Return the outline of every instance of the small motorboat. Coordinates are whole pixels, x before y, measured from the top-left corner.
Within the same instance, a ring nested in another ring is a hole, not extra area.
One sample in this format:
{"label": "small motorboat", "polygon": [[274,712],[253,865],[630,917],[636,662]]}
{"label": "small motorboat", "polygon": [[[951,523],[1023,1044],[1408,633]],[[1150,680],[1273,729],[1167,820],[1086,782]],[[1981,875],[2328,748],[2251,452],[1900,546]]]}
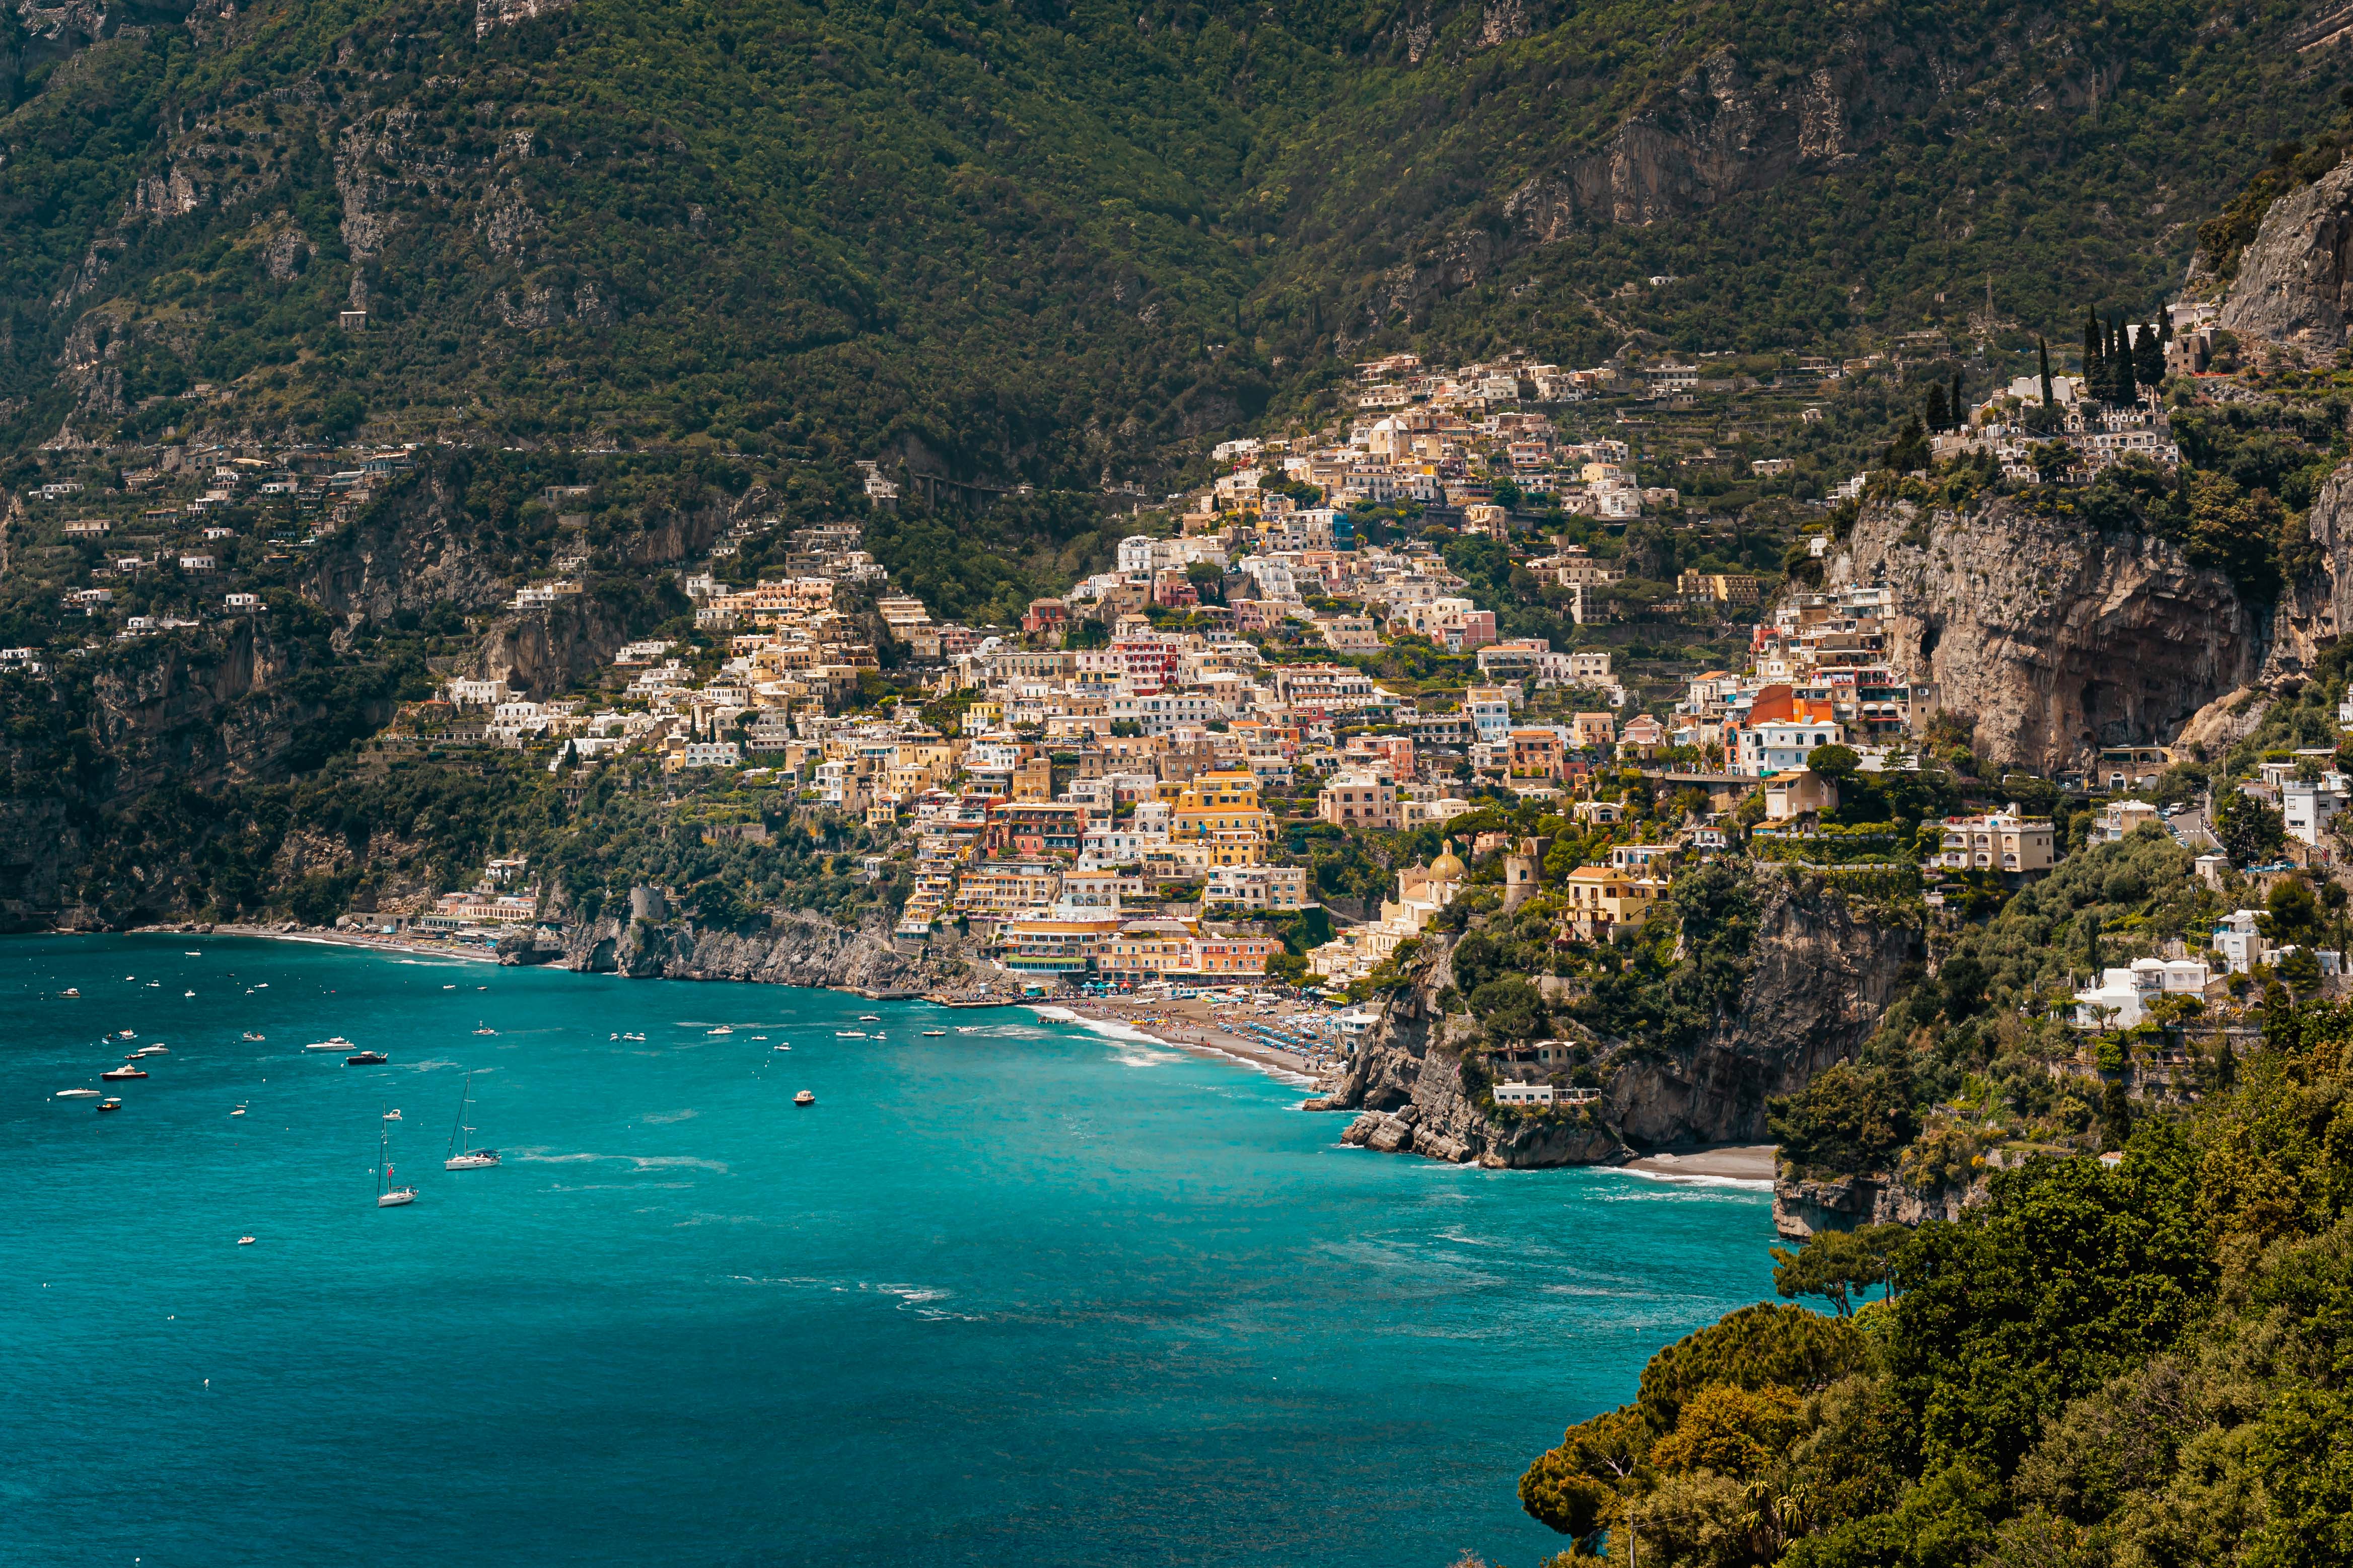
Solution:
{"label": "small motorboat", "polygon": [[857,1021],[863,1022],[881,1022],[879,1016],[872,1015],[860,1015]]}
{"label": "small motorboat", "polygon": [[100,1091],[83,1088],[76,1088],[56,1092],[55,1098],[70,1098],[79,1099],[100,1097]]}
{"label": "small motorboat", "polygon": [[124,1029],[118,1032],[118,1038],[128,1039],[135,1038],[136,1031],[132,1029]]}
{"label": "small motorboat", "polygon": [[643,1043],[647,1038],[646,1034],[640,1033],[625,1033],[622,1037],[625,1040]]}
{"label": "small motorboat", "polygon": [[269,983],[257,983],[256,989],[265,989],[269,988]]}
{"label": "small motorboat", "polygon": [[347,1066],[366,1066],[385,1065],[388,1061],[387,1056],[381,1051],[363,1050],[344,1058]]}
{"label": "small motorboat", "polygon": [[144,1057],[169,1054],[169,1047],[159,1043],[142,1047],[125,1059],[132,1059]]}
{"label": "small motorboat", "polygon": [[303,1047],[304,1051],[320,1052],[331,1051],[349,1053],[358,1048],[355,1044],[338,1035],[322,1041],[309,1043]]}
{"label": "small motorboat", "polygon": [[709,1036],[728,1036],[733,1033],[732,1026],[723,1025],[706,1031]]}
{"label": "small motorboat", "polygon": [[192,957],[198,957],[203,956],[202,952],[195,950],[185,950],[183,955]]}
{"label": "small motorboat", "polygon": [[77,987],[67,987],[60,994],[64,998],[79,998],[81,994]]}
{"label": "small motorboat", "polygon": [[795,1095],[793,1102],[799,1107],[807,1107],[814,1104],[816,1098],[812,1091],[805,1089]]}
{"label": "small motorboat", "polygon": [[191,998],[195,997],[196,994],[192,989],[184,992],[184,997],[187,998]]}
{"label": "small motorboat", "polygon": [[122,1101],[117,1098],[106,1098],[101,1100],[97,1110],[102,1112],[117,1110],[121,1108]]}
{"label": "small motorboat", "polygon": [[261,1043],[265,1041],[265,1037],[259,1033],[248,1031],[242,1033],[241,1038],[245,1041],[255,1043]]}
{"label": "small motorboat", "polygon": [[150,982],[146,984],[148,988],[160,988],[161,982]]}
{"label": "small motorboat", "polygon": [[383,1114],[383,1120],[388,1121],[402,1121],[402,1112],[396,1108],[385,1110]]}
{"label": "small motorboat", "polygon": [[483,1037],[494,1037],[499,1033],[495,1029],[485,1026],[480,1026],[471,1033],[477,1036]]}
{"label": "small motorboat", "polygon": [[244,1117],[247,1113],[247,1107],[243,1104],[238,1104],[229,1114],[233,1117]]}
{"label": "small motorboat", "polygon": [[257,1242],[255,1237],[248,1235],[240,1237],[237,1240],[237,1245],[241,1247],[253,1245]]}
{"label": "small motorboat", "polygon": [[779,1043],[772,1047],[774,1050],[781,1052],[789,1052],[792,1048],[789,1044]]}
{"label": "small motorboat", "polygon": [[100,1076],[104,1080],[144,1079],[150,1076],[146,1071],[134,1066],[128,1064],[104,1071]]}
{"label": "small motorboat", "polygon": [[944,1037],[947,1035],[947,1031],[944,1029],[932,1029],[923,1031],[924,1037]]}
{"label": "small motorboat", "polygon": [[868,1037],[864,1031],[836,1031],[836,1037],[863,1038]]}
{"label": "small motorboat", "polygon": [[441,988],[444,990],[454,990],[458,987],[453,984],[445,984]]}

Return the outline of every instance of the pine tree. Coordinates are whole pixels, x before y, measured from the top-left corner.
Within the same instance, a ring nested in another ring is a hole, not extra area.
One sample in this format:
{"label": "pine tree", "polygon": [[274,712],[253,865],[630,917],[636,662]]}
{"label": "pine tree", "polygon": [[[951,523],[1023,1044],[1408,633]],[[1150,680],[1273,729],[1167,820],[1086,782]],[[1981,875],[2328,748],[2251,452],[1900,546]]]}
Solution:
{"label": "pine tree", "polygon": [[1931,384],[1928,390],[1926,407],[1926,427],[1932,432],[1945,432],[1951,427],[1943,383],[1939,381]]}
{"label": "pine tree", "polygon": [[2046,409],[2052,406],[2054,400],[2054,391],[2047,340],[2038,336],[2039,374],[2042,405]]}

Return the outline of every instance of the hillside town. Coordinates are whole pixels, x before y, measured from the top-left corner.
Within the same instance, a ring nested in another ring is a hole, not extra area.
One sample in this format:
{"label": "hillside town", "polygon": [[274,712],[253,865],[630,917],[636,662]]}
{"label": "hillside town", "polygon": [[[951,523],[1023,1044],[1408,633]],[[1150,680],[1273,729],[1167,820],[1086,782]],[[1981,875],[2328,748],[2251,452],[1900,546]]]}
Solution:
{"label": "hillside town", "polygon": [[[871,840],[865,875],[900,885],[892,935],[905,945],[949,939],[1029,994],[1293,983],[1342,1001],[1375,986],[1482,865],[1500,872],[1505,913],[1543,893],[1560,949],[1590,951],[1643,925],[1684,872],[1752,831],[1802,861],[1853,779],[1916,770],[1941,709],[1935,681],[1896,658],[1889,623],[1905,610],[1883,584],[1685,566],[1666,600],[1628,599],[1630,529],[1713,532],[1705,504],[1656,481],[1667,421],[1706,396],[1736,412],[1755,383],[1701,356],[1566,370],[1522,357],[1442,369],[1400,353],[1359,364],[1340,420],[1314,434],[1230,439],[1214,449],[1209,479],[1138,521],[1105,565],[1003,626],[958,623],[892,584],[855,518],[789,528],[778,516],[742,516],[674,581],[691,615],[614,651],[603,679],[572,690],[527,696],[501,675],[450,670],[370,742],[375,763],[481,747],[527,753],[569,781],[630,759],[653,763],[672,792],[745,791],[856,824]],[[64,608],[117,643],[260,611],[248,570],[301,562],[413,472],[417,450],[164,447],[102,511],[73,479],[27,492],[19,520],[58,542],[27,552],[63,580]],[[2153,384],[2129,392],[2048,373],[2000,385],[1927,437],[1923,461],[1974,460],[2011,481],[2083,484],[2121,462],[2170,468],[2180,458]],[[2009,808],[1948,817],[1940,846],[1893,852],[1936,906],[1962,878],[2032,879],[2057,863],[2051,826]],[[544,920],[545,892],[524,859],[491,860],[474,887],[369,918],[403,935],[477,943]],[[557,542],[513,584],[505,612],[520,623],[561,613],[584,595],[599,488],[550,484],[531,499]],[[1629,614],[1711,629],[1715,664],[1627,667]],[[2266,779],[2297,843],[2316,851],[2348,788],[2337,773]],[[1794,428],[1820,418],[1802,394],[1945,351],[1942,339],[1795,367]],[[2152,782],[2169,760],[2162,748],[2123,748],[2059,775],[2059,788],[2123,792]],[[1836,508],[1868,482],[1861,473],[1801,506],[1791,559],[1819,563],[1835,548]],[[2166,364],[2195,374],[2211,348],[2211,306],[2181,305],[2164,324]],[[1335,879],[1345,843],[1377,837],[1426,846],[1390,871]],[[2083,1017],[2134,1017],[2144,976],[2112,970],[2083,993]],[[1499,806],[1582,837],[1579,855],[1546,868],[1550,838],[1493,826]],[[0,650],[0,665],[31,677],[103,645]],[[1517,630],[1500,573],[1550,607],[1552,637]],[[2248,968],[2262,940],[2247,923],[2216,932],[2217,967]],[[869,515],[899,508],[902,479],[860,463]],[[2109,808],[2112,837],[2158,813],[2129,799]],[[762,841],[764,819],[710,822],[704,834]],[[2116,357],[2157,353],[2151,329],[2124,328]],[[1789,460],[1757,458],[1752,478],[1778,483]]]}
{"label": "hillside town", "polygon": [[[1587,399],[1610,376],[1522,363],[1430,372],[1405,354],[1360,366],[1355,415],[1315,438],[1233,440],[1217,448],[1213,479],[1171,500],[1161,524],[1120,540],[1111,566],[1029,606],[1018,627],[956,624],[892,587],[850,521],[786,531],[784,575],[742,580],[728,560],[778,521],[744,521],[679,579],[693,632],[627,643],[594,691],[530,700],[498,679],[453,675],[375,741],[379,752],[488,746],[528,752],[567,778],[631,756],[655,761],[673,789],[749,788],[855,821],[879,847],[867,875],[904,879],[894,937],[915,945],[950,935],[1029,993],[1232,987],[1283,977],[1340,999],[1364,993],[1468,882],[1472,864],[1501,866],[1506,913],[1541,890],[1553,900],[1558,945],[1589,950],[1644,923],[1680,875],[1752,827],[1805,853],[1842,784],[1811,764],[1826,753],[1863,775],[1914,770],[1940,709],[1935,683],[1891,655],[1892,589],[1857,584],[1765,595],[1754,574],[1685,571],[1677,598],[1734,628],[1725,667],[1691,669],[1648,702],[1613,668],[1609,589],[1626,576],[1616,536],[1681,504],[1672,489],[1638,484],[1626,441],[1565,438],[1555,416],[1527,405]],[[1595,844],[1591,860],[1548,874],[1546,840],[1481,827],[1344,900],[1324,885],[1316,850],[1350,837],[1410,834],[1526,804]],[[1939,878],[2031,879],[2056,863],[2051,826],[2009,811],[1950,817],[1940,847],[1906,860],[1937,903]],[[2118,422],[2163,436],[2162,413],[2105,406],[2060,377],[2041,433],[2071,447],[2076,479],[2126,456],[2171,462],[2171,447],[2111,444]],[[1493,596],[1449,564],[1447,544],[1482,539],[1559,597],[1570,641],[1505,634]],[[475,889],[443,895],[412,929],[481,935],[537,922],[543,908],[522,867],[492,865]],[[2015,386],[1981,405],[1957,437],[2001,464],[2036,388]],[[2089,759],[2063,787],[2127,788],[2156,777],[2161,749]],[[581,589],[573,578],[544,574],[516,588],[513,611],[543,612]],[[370,482],[364,468],[346,492],[312,486],[331,528]],[[1360,537],[1358,520],[1410,505],[1421,526]],[[2114,973],[2089,990],[2085,1008],[2131,1014]],[[2312,823],[2345,796],[2288,780]],[[867,465],[868,504],[894,508],[899,487]],[[768,829],[748,820],[705,830],[758,840]],[[1652,792],[1675,792],[1687,810],[1640,809]],[[542,498],[552,508],[590,503],[585,486]],[[1649,381],[1643,395],[1678,396],[1687,378]],[[2118,835],[2156,808],[2126,802]],[[1831,542],[1826,520],[1809,533],[1815,556]]]}

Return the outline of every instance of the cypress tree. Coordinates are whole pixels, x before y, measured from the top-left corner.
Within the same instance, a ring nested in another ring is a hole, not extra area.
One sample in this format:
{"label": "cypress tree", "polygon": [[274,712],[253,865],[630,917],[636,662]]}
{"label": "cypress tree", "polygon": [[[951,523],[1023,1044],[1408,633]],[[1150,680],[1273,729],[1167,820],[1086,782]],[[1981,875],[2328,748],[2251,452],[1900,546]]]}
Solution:
{"label": "cypress tree", "polygon": [[1968,424],[1967,410],[1963,396],[1961,373],[1957,367],[1954,373],[1948,401],[1952,420],[1952,427],[1958,430]]}
{"label": "cypress tree", "polygon": [[2137,380],[2145,387],[2154,389],[2163,381],[2165,374],[2165,347],[2159,324],[2154,321],[2143,328],[2135,349],[2135,365]]}
{"label": "cypress tree", "polygon": [[1932,432],[1942,432],[1951,427],[1943,384],[1940,380],[1930,384],[1926,398],[1926,427]]}
{"label": "cypress tree", "polygon": [[2051,407],[2054,401],[2054,391],[2047,340],[2038,336],[2039,374],[2042,405],[2046,409]]}
{"label": "cypress tree", "polygon": [[2134,358],[2124,324],[2118,321],[2111,355],[2114,395],[2111,400],[2121,406],[2137,403],[2138,395]]}
{"label": "cypress tree", "polygon": [[2084,332],[2083,382],[2084,394],[2098,397],[2104,394],[2105,374],[2103,363],[2103,331],[2095,312],[2088,308]]}

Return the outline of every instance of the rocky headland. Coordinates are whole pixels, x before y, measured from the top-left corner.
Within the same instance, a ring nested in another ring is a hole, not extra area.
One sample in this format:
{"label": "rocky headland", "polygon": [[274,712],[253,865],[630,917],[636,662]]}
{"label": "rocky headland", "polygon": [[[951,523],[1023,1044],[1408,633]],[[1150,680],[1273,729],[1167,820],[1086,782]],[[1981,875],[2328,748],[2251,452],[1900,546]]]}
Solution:
{"label": "rocky headland", "polygon": [[1453,983],[1451,939],[1430,938],[1407,985],[1395,992],[1330,1092],[1309,1108],[1357,1112],[1344,1139],[1366,1147],[1500,1168],[1615,1163],[1657,1150],[1763,1140],[1768,1099],[1800,1090],[1833,1063],[1852,1059],[1877,1025],[1921,945],[1916,929],[1860,910],[1834,890],[1778,873],[1755,879],[1755,925],[1746,955],[1748,981],[1695,1038],[1675,1043],[1599,1037],[1593,1071],[1601,1097],[1587,1106],[1547,1110],[1495,1104],[1480,1027],[1467,1013],[1443,1013],[1439,997]]}

